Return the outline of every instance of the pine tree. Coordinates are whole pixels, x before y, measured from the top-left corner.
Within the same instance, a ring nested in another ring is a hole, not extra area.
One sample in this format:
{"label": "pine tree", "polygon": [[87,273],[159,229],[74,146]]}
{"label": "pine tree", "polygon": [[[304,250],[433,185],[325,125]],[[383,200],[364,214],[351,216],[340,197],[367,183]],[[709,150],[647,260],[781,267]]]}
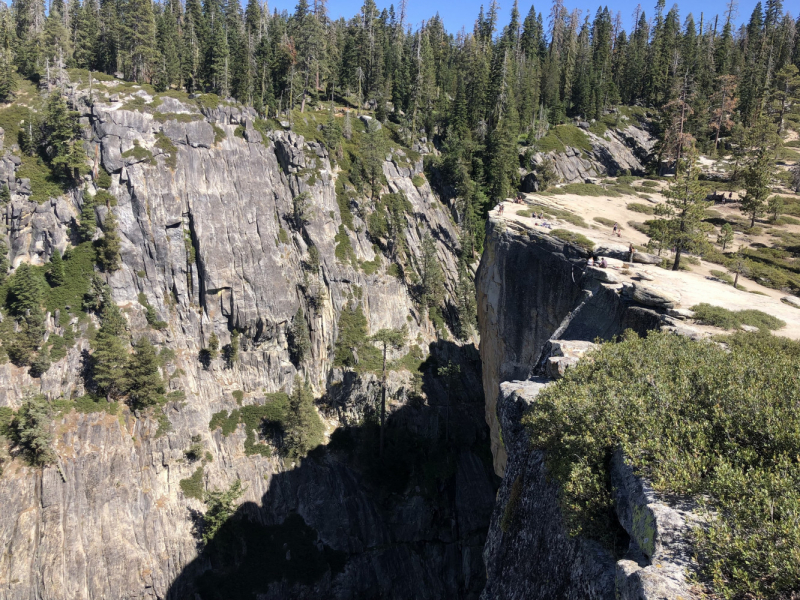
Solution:
{"label": "pine tree", "polygon": [[289,332],[289,351],[293,361],[297,365],[301,364],[309,355],[311,350],[311,341],[307,324],[302,306],[300,306],[293,319]]}
{"label": "pine tree", "polygon": [[159,360],[152,344],[148,338],[143,335],[134,346],[134,353],[128,362],[125,374],[126,389],[129,401],[133,407],[142,408],[156,404],[159,398],[164,392],[164,387],[159,372]]}
{"label": "pine tree", "polygon": [[59,91],[53,91],[47,101],[44,125],[45,129],[45,139],[46,149],[54,164],[64,165],[67,173],[71,175],[71,167],[73,151],[73,143],[77,134],[77,113],[69,110],[65,100]]}
{"label": "pine tree", "polygon": [[679,269],[681,256],[685,252],[697,252],[704,248],[706,241],[706,234],[703,222],[705,211],[710,203],[705,200],[706,192],[698,182],[699,168],[697,162],[698,154],[692,146],[678,165],[678,172],[667,193],[667,200],[657,208],[657,214],[666,222],[670,242],[675,248],[675,257],[672,268],[675,272]]}
{"label": "pine tree", "polygon": [[97,225],[94,198],[84,194],[80,215],[80,219],[78,229],[78,233],[81,241],[92,241],[96,233]]}
{"label": "pine tree", "polygon": [[27,311],[34,312],[40,312],[43,301],[43,292],[41,283],[30,264],[24,262],[19,265],[12,279],[9,290],[9,296],[7,303],[14,314],[21,317],[26,315]]}
{"label": "pine tree", "polygon": [[48,270],[48,277],[51,287],[57,287],[62,286],[66,282],[63,262],[61,254],[58,248],[54,248],[51,258]]}
{"label": "pine tree", "polygon": [[10,50],[2,50],[0,53],[0,102],[7,102],[11,101],[18,86],[16,71],[11,56]]}
{"label": "pine tree", "polygon": [[108,273],[112,273],[120,268],[121,264],[120,250],[121,246],[121,241],[117,229],[117,219],[110,207],[107,208],[102,226],[104,234],[97,244],[97,261],[99,266]]}
{"label": "pine tree", "polygon": [[53,420],[52,409],[46,398],[42,395],[28,396],[20,408],[12,424],[19,444],[24,450],[33,464],[43,466],[55,463],[58,459],[52,446],[53,442],[52,424]]}
{"label": "pine tree", "polygon": [[374,119],[369,121],[366,132],[360,139],[360,156],[364,179],[370,184],[371,197],[374,199],[379,195],[383,184],[383,166],[386,156],[386,141],[380,125]]}
{"label": "pine tree", "polygon": [[99,8],[96,0],[84,0],[82,6],[77,0],[73,0],[73,4],[79,8],[72,20],[73,34],[73,63],[80,68],[93,69],[98,67],[98,35],[100,24],[98,15]]}
{"label": "pine tree", "polygon": [[294,378],[293,392],[290,398],[285,424],[285,451],[287,456],[291,458],[298,458],[306,455],[309,451],[323,442],[323,434],[324,426],[314,405],[314,399],[309,385],[298,376]]}
{"label": "pine tree", "polygon": [[92,342],[92,380],[98,392],[106,397],[110,401],[121,396],[125,390],[125,383],[126,369],[128,362],[128,345],[125,318],[115,303],[110,300],[103,304],[101,319],[101,326]]}
{"label": "pine tree", "polygon": [[763,120],[755,127],[756,133],[753,141],[755,146],[751,153],[751,159],[744,172],[744,178],[745,196],[741,199],[740,210],[750,218],[750,227],[754,227],[756,218],[764,214],[767,206],[767,202],[772,190],[771,182],[774,168],[774,143],[769,142],[765,135],[768,124]]}
{"label": "pine tree", "polygon": [[407,336],[407,329],[405,325],[400,329],[382,329],[378,331],[369,338],[371,342],[380,344],[382,347],[382,367],[381,390],[380,421],[380,431],[379,456],[383,457],[386,404],[386,397],[387,387],[386,383],[387,365],[387,353],[389,348],[397,349],[404,346]]}
{"label": "pine tree", "polygon": [[170,6],[166,6],[157,17],[157,49],[154,86],[162,91],[180,83],[181,69],[179,50],[178,28],[175,15]]}
{"label": "pine tree", "polygon": [[435,242],[430,234],[426,233],[423,238],[422,243],[420,298],[423,309],[436,307],[442,302],[444,295],[444,278],[437,252]]}
{"label": "pine tree", "polygon": [[462,252],[459,258],[458,269],[458,279],[456,291],[457,299],[458,325],[458,337],[462,340],[467,340],[474,333],[477,326],[477,307],[475,295],[475,285],[470,272],[466,250],[462,242]]}
{"label": "pine tree", "polygon": [[734,232],[731,224],[726,222],[721,226],[719,234],[717,239],[717,243],[722,247],[722,252],[724,253],[728,244],[734,241]]}
{"label": "pine tree", "polygon": [[123,69],[127,77],[131,80],[141,82],[150,80],[152,76],[156,47],[155,23],[152,0],[124,0],[121,6],[120,33],[121,54]]}

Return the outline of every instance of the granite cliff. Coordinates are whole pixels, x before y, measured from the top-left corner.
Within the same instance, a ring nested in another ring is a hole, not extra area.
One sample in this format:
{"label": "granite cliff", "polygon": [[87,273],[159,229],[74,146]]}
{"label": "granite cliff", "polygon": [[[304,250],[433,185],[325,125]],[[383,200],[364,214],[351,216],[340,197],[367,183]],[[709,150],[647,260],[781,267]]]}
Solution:
{"label": "granite cliff", "polygon": [[[111,180],[95,210],[101,223],[112,210],[120,226],[122,268],[104,277],[134,339],[143,336],[176,354],[162,369],[172,395],[161,415],[120,406],[116,413],[61,410],[54,425],[59,465],[38,469],[14,457],[0,480],[1,598],[144,598],[249,597],[255,590],[267,597],[404,598],[477,597],[485,581],[481,553],[496,486],[489,462],[477,354],[472,346],[447,342],[419,310],[410,273],[419,269],[424,235],[432,236],[447,295],[456,286],[457,233],[449,212],[417,177],[423,162],[394,148],[383,163],[384,193],[403,194],[408,203],[402,235],[406,248],[405,279],[394,274],[365,222],[373,208],[369,198],[353,193],[337,197],[336,172],[323,145],[287,130],[256,127],[256,113],[235,105],[202,106],[190,99],[151,95],[133,85],[116,91],[114,81],[90,103],[87,91],[72,90],[93,172],[71,193],[40,203],[30,201],[30,182],[15,173],[19,157],[7,150],[2,170],[13,196],[5,212],[11,265],[43,264],[76,243],[75,231],[83,202],[101,192],[96,180],[105,169]],[[398,358],[413,346],[418,367],[390,372],[387,437],[390,447],[414,439],[414,459],[401,464],[399,481],[387,481],[364,466],[371,459],[361,457],[372,432],[380,379],[368,372],[332,366],[344,307],[361,307],[369,332],[406,326],[410,345],[389,357]],[[249,426],[240,424],[228,432],[208,425],[215,414],[264,403],[269,393],[291,390],[296,374],[308,380],[333,443],[296,462],[269,451],[245,452]],[[52,402],[84,394],[83,366],[97,320],[93,317],[71,320],[80,333],[74,345],[39,378],[8,362],[0,366],[0,405],[15,409],[29,392],[44,394]],[[238,478],[246,485],[242,505],[229,525],[266,533],[264,538],[239,537],[242,555],[229,560],[204,554],[197,542],[204,504],[181,484],[190,480],[202,490],[225,489]],[[302,306],[311,339],[310,358],[298,366],[289,353],[287,334]],[[214,334],[223,348],[238,334],[238,361],[198,360]],[[445,387],[434,375],[439,364],[460,364],[460,374]],[[261,566],[247,569],[245,557],[268,556],[272,571],[261,576]],[[56,313],[46,315],[49,335],[62,334],[65,325]],[[193,443],[202,446],[203,462],[188,460],[186,452]],[[297,226],[298,202],[302,202],[302,226]]]}

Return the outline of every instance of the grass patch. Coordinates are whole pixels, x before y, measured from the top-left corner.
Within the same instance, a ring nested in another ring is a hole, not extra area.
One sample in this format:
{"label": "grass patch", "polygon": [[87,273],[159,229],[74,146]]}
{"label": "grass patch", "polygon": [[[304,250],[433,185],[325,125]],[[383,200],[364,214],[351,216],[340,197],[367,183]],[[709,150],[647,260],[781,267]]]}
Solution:
{"label": "grass patch", "polygon": [[554,151],[559,153],[565,151],[567,146],[588,152],[592,151],[593,148],[586,133],[579,128],[573,125],[559,125],[550,129],[546,135],[535,143],[536,150],[546,153]]}
{"label": "grass patch", "polygon": [[414,175],[412,178],[412,182],[414,186],[418,188],[423,186],[426,182],[425,178],[421,175]]}
{"label": "grass patch", "polygon": [[765,334],[740,333],[727,337],[729,352],[710,342],[697,342],[673,334],[651,333],[645,340],[629,334],[621,343],[607,343],[592,354],[592,360],[578,362],[561,380],[542,391],[523,419],[533,448],[545,450],[548,474],[561,485],[560,504],[570,533],[594,538],[614,547],[616,521],[609,478],[609,457],[619,447],[637,471],[650,479],[656,491],[697,497],[715,513],[707,527],[696,530],[695,550],[701,561],[702,575],[719,598],[787,598],[800,587],[800,564],[795,553],[800,545],[800,530],[796,522],[800,500],[800,412],[796,411],[800,395],[800,344]]}
{"label": "grass patch", "polygon": [[161,150],[164,154],[165,164],[173,170],[177,167],[177,159],[178,149],[170,139],[170,138],[160,131],[156,135],[156,141],[155,146]]}
{"label": "grass patch", "polygon": [[[612,219],[610,219],[603,217],[597,216],[593,218],[594,221],[611,228],[618,223]],[[618,226],[619,231],[623,229]]]}
{"label": "grass patch", "polygon": [[543,213],[545,217],[549,218],[558,219],[568,222],[576,226],[585,228],[589,227],[588,223],[580,216],[569,211],[539,204],[534,204],[530,206],[532,210],[538,213]]}
{"label": "grass patch", "polygon": [[651,205],[647,205],[640,203],[626,203],[626,209],[633,212],[649,215],[654,215],[656,209]]}
{"label": "grass patch", "polygon": [[590,251],[594,248],[595,244],[590,240],[580,233],[574,232],[564,229],[555,229],[550,232],[551,235],[568,242],[572,243]]}
{"label": "grass patch", "polygon": [[601,197],[620,197],[622,194],[612,188],[607,188],[601,185],[582,183],[572,183],[553,189],[554,193],[571,194],[582,196]]}
{"label": "grass patch", "polygon": [[765,331],[776,330],[786,326],[785,322],[775,317],[761,311],[753,309],[734,311],[704,303],[692,306],[691,310],[695,313],[695,319],[702,323],[728,330],[737,329],[742,325],[753,326]]}
{"label": "grass patch", "polygon": [[152,153],[147,149],[141,146],[138,140],[134,140],[134,145],[128,150],[121,154],[121,158],[131,158],[138,162],[151,162],[153,157]]}

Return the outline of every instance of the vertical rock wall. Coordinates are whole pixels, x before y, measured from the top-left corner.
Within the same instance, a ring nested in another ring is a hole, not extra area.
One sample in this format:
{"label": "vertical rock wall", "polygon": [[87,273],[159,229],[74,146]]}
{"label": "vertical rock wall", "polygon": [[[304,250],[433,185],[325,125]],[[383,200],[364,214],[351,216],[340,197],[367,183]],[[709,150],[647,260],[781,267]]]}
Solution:
{"label": "vertical rock wall", "polygon": [[[344,566],[298,588],[281,581],[264,584],[271,597],[358,598],[379,594],[387,598],[476,597],[483,585],[482,547],[497,484],[480,450],[487,435],[481,417],[482,396],[471,393],[449,418],[460,435],[447,485],[436,494],[412,488],[390,500],[397,505],[387,512],[385,499],[364,483],[345,455],[312,457],[295,466],[276,456],[244,455],[245,432],[241,424],[229,437],[208,429],[212,414],[240,407],[232,392],[243,391],[242,404],[264,403],[265,393],[290,389],[297,373],[308,378],[318,396],[324,394],[328,432],[344,422],[358,423],[377,396],[376,379],[331,368],[339,314],[348,302],[360,301],[371,333],[381,328],[407,326],[413,343],[467,365],[475,363],[463,347],[441,341],[417,311],[409,285],[387,273],[387,260],[370,276],[359,265],[376,257],[364,223],[366,199],[351,201],[354,229],[344,229],[334,186],[336,176],[324,148],[291,132],[275,131],[266,136],[253,127],[255,113],[231,105],[201,112],[194,106],[167,97],[157,109],[162,116],[122,108],[125,101],[81,105],[88,152],[111,174],[113,202],[95,209],[101,222],[110,209],[118,217],[123,268],[106,278],[128,321],[133,339],[146,334],[157,346],[172,348],[178,357],[166,370],[170,390],[184,390],[186,398],[166,405],[170,431],[160,435],[156,420],[121,407],[118,415],[69,413],[57,419],[55,445],[63,464],[63,479],[54,466],[38,470],[16,458],[0,479],[0,598],[196,598],[195,580],[212,566],[197,547],[196,522],[204,504],[184,495],[179,484],[199,468],[183,455],[195,435],[211,458],[202,467],[203,488],[221,490],[240,478],[246,486],[240,518],[275,528],[297,514],[315,531],[316,543],[346,557]],[[404,230],[412,265],[418,266],[423,235],[432,234],[449,291],[455,286],[457,234],[451,217],[426,184],[416,187],[411,180],[423,167],[394,156],[383,165],[389,192],[403,191],[412,207]],[[37,206],[16,194],[8,213],[13,262],[46,263],[53,249],[76,242],[74,227],[84,198],[96,191],[87,179],[81,192]],[[89,343],[82,339],[39,380],[11,364],[0,365],[0,406],[18,407],[28,389],[52,398],[82,394],[81,363]],[[434,406],[404,407],[411,374],[400,372],[390,378],[393,416],[423,433],[444,426],[445,410]],[[286,331],[301,304],[307,316],[312,342],[311,356],[301,371],[290,361]],[[227,345],[234,330],[242,332],[240,361],[231,369],[219,358],[204,368],[197,356],[214,332]],[[159,332],[147,326],[140,293],[168,326]],[[293,199],[303,194],[308,206],[307,222],[300,231],[295,226]],[[464,367],[464,389],[480,390],[477,371]],[[343,234],[353,249],[354,261],[335,258]],[[319,249],[319,271],[308,271],[309,243]],[[445,393],[438,382],[426,382],[430,397]],[[50,315],[48,329],[60,334],[57,319]],[[309,289],[322,300],[316,308],[309,303]]]}

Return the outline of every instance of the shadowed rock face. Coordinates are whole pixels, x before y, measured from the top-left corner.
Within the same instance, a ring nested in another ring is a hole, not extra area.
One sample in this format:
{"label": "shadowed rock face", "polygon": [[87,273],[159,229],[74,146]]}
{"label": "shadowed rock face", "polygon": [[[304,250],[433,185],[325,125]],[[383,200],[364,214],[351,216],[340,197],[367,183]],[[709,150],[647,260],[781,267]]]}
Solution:
{"label": "shadowed rock face", "polygon": [[[490,472],[477,355],[457,345],[437,346],[431,368],[450,359],[462,366],[462,393],[451,398],[439,384],[429,383],[428,407],[396,422],[395,428],[439,450],[415,465],[420,472],[430,472],[435,492],[426,495],[415,486],[387,493],[366,481],[362,463],[351,463],[344,449],[328,457],[325,451],[296,468],[276,456],[245,455],[243,425],[227,436],[208,427],[213,413],[240,408],[233,391],[243,391],[242,405],[264,403],[265,393],[289,389],[297,373],[309,378],[329,430],[357,424],[373,414],[379,383],[373,375],[358,376],[332,366],[339,316],[346,303],[359,300],[370,330],[405,326],[426,357],[438,336],[416,310],[413,286],[386,273],[386,258],[376,273],[367,276],[358,264],[376,257],[358,208],[366,199],[351,201],[354,229],[343,229],[331,166],[324,148],[290,132],[277,131],[264,136],[253,128],[254,113],[229,105],[204,112],[172,98],[156,109],[194,119],[167,118],[163,123],[144,113],[119,109],[120,104],[81,104],[87,150],[111,175],[115,205],[95,208],[100,222],[111,209],[119,220],[123,268],[106,278],[128,321],[132,338],[147,336],[158,346],[174,349],[177,358],[165,370],[169,390],[184,390],[186,399],[168,403],[165,410],[171,430],[159,436],[155,417],[121,407],[118,415],[70,413],[56,420],[56,448],[64,466],[64,481],[54,467],[34,469],[15,459],[0,479],[1,597],[6,598],[181,598],[213,559],[200,556],[191,512],[204,509],[200,500],[185,497],[179,485],[202,465],[183,456],[195,435],[212,459],[201,466],[204,489],[224,489],[238,478],[247,485],[242,513],[264,528],[280,527],[297,514],[333,556],[309,584],[294,580],[290,587],[296,597],[359,597],[384,589],[398,597],[476,597],[484,583],[480,556],[497,483]],[[13,261],[41,264],[71,240],[84,196],[96,192],[88,180],[83,191],[37,207],[15,192],[8,213]],[[411,180],[423,164],[383,163],[389,192],[404,192],[410,204],[405,235],[413,268],[418,268],[423,235],[432,234],[448,291],[455,288],[457,233],[448,213],[426,184],[416,187]],[[38,380],[11,364],[0,365],[0,406],[18,407],[28,387],[51,398],[83,394],[82,355],[90,347],[84,338]],[[311,336],[311,356],[300,373],[287,349],[287,330],[299,306],[304,308]],[[214,332],[224,347],[234,329],[242,332],[240,359],[232,369],[219,358],[204,367],[197,356]],[[411,374],[399,370],[389,378],[390,411],[401,411],[411,396]],[[299,231],[294,225],[293,198],[307,191],[308,221]],[[168,327],[160,332],[147,326],[140,292]],[[351,244],[355,260],[336,259],[337,234]],[[311,243],[319,249],[320,267],[315,273],[307,267]],[[272,597],[286,597],[279,583],[266,581]],[[52,314],[46,322],[50,333],[63,332]],[[288,522],[289,530],[305,532],[296,519]],[[322,300],[312,307],[311,294]],[[233,134],[241,124],[244,137]]]}
{"label": "shadowed rock face", "polygon": [[652,310],[627,301],[619,296],[612,286],[606,286],[584,271],[588,254],[581,248],[541,233],[526,229],[517,223],[491,219],[488,223],[486,248],[476,275],[476,281],[484,393],[487,400],[486,419],[492,433],[492,447],[496,472],[502,476],[505,467],[506,453],[502,446],[495,408],[501,382],[527,379],[541,364],[550,338],[593,341],[597,338],[609,339],[629,327],[640,333],[660,326],[660,316]]}
{"label": "shadowed rock face", "polygon": [[[374,423],[336,429],[327,447],[319,447],[292,469],[274,475],[259,502],[246,502],[225,524],[213,540],[171,585],[167,598],[194,598],[196,592],[205,600],[246,600],[256,594],[263,598],[377,598],[402,599],[477,598],[486,580],[481,555],[496,488],[490,461],[487,432],[481,422],[482,397],[466,393],[451,405],[409,404],[391,414],[387,426],[387,444],[383,460],[377,457],[378,430]],[[441,383],[429,370],[422,388],[432,397],[446,398],[441,390],[432,389]],[[467,369],[458,387],[475,391],[477,371]],[[453,347],[432,348],[432,354],[453,353]]]}

